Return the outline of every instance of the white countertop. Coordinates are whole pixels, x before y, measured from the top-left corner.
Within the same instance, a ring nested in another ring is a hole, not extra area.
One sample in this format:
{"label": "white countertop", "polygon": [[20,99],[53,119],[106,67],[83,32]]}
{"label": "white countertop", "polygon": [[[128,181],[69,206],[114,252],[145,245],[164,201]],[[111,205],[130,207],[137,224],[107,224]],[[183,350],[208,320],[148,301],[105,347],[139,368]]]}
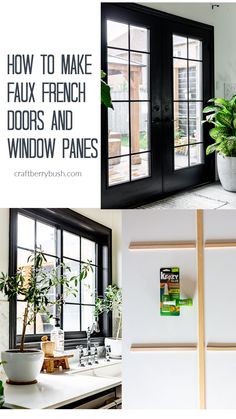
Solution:
{"label": "white countertop", "polygon": [[104,376],[86,375],[86,372],[103,367],[111,366],[117,364],[121,365],[121,361],[113,360],[108,364],[105,360],[100,360],[98,365],[89,368],[87,367],[78,369],[77,365],[72,363],[69,371],[56,372],[51,374],[41,373],[38,378],[38,383],[31,385],[13,385],[5,384],[5,406],[11,408],[41,409],[52,408],[57,408],[74,402],[103,391],[121,384],[121,376]]}

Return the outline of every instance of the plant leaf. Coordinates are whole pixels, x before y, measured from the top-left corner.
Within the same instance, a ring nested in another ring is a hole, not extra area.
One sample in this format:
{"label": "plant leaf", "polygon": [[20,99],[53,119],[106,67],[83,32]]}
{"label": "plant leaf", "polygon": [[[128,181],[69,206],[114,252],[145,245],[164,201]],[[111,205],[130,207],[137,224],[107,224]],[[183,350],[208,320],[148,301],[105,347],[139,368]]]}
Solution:
{"label": "plant leaf", "polygon": [[104,80],[101,80],[101,100],[102,104],[103,104],[108,108],[112,108],[113,110],[112,100],[111,102],[110,88],[105,82]]}

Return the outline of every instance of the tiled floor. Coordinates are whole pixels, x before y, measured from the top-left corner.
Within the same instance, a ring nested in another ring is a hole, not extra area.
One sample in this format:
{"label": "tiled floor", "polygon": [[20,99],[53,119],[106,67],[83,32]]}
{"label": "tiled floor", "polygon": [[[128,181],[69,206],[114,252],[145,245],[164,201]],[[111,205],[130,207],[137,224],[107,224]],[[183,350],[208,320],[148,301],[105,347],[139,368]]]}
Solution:
{"label": "tiled floor", "polygon": [[213,184],[197,188],[191,191],[180,193],[175,195],[153,203],[141,207],[139,207],[143,209],[150,208],[165,208],[169,209],[173,208],[178,209],[196,209],[200,208],[207,209],[236,209],[236,193],[225,191],[218,182]]}

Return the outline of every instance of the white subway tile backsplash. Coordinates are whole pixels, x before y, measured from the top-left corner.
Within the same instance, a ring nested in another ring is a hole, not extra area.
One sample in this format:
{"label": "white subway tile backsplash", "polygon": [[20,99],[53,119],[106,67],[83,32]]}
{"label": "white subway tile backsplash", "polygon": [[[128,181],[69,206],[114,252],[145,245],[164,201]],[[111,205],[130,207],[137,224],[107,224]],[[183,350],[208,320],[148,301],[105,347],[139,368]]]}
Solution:
{"label": "white subway tile backsplash", "polygon": [[6,301],[0,301],[0,326],[1,324],[0,331],[0,351],[8,349],[9,345],[9,303]]}

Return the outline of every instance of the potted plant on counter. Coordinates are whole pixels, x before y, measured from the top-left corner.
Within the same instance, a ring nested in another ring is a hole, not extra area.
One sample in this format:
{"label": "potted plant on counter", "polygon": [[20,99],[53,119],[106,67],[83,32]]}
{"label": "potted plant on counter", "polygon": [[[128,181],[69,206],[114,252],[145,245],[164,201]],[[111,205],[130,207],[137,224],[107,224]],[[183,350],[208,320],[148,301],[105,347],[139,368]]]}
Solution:
{"label": "potted plant on counter", "polygon": [[105,346],[109,345],[111,348],[111,357],[116,358],[121,358],[122,354],[122,339],[120,338],[122,329],[122,289],[115,285],[109,285],[105,290],[103,298],[97,297],[95,303],[95,317],[97,322],[99,322],[99,317],[102,313],[106,313],[113,312],[113,322],[115,323],[115,327],[113,329],[114,337],[105,338]]}
{"label": "potted plant on counter", "polygon": [[203,122],[208,122],[214,126],[208,133],[215,142],[207,147],[206,154],[217,152],[217,162],[219,178],[224,189],[230,191],[236,192],[236,94],[229,100],[222,98],[215,98],[208,101],[211,104],[203,109],[204,113],[208,114]]}
{"label": "potted plant on counter", "polygon": [[41,248],[30,255],[25,266],[18,268],[16,275],[10,276],[2,272],[0,275],[0,291],[4,293],[10,301],[20,297],[25,304],[24,314],[22,321],[22,327],[21,340],[19,349],[10,349],[1,353],[1,358],[4,363],[3,367],[8,378],[8,383],[20,383],[24,384],[35,383],[42,366],[44,356],[43,351],[35,349],[25,349],[25,338],[27,326],[33,323],[37,314],[46,314],[49,318],[53,317],[49,309],[54,305],[59,305],[63,303],[63,296],[53,297],[49,296],[51,290],[63,286],[63,291],[65,296],[72,294],[76,297],[78,290],[78,282],[86,277],[88,273],[92,268],[90,261],[83,265],[80,275],[69,277],[70,268],[62,263],[55,267],[51,267],[46,258]]}

